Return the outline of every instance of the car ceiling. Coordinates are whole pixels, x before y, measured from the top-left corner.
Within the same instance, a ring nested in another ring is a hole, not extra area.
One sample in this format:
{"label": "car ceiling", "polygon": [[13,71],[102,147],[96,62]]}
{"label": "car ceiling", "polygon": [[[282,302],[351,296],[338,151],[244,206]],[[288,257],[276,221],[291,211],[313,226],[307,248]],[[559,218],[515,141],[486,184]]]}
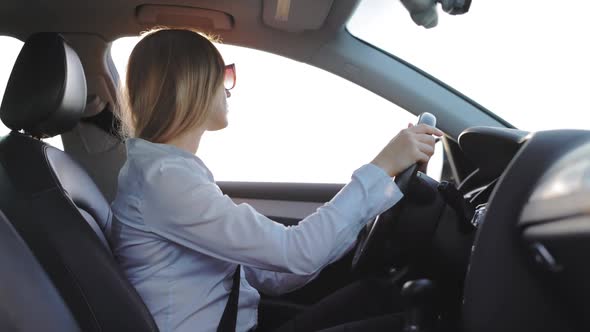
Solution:
{"label": "car ceiling", "polygon": [[[93,34],[108,42],[127,35],[135,35],[155,25],[173,26],[170,20],[161,19],[156,22],[141,23],[138,16],[139,10],[142,6],[153,5],[191,9],[195,8],[212,10],[228,14],[233,22],[233,27],[228,30],[209,29],[199,17],[176,17],[176,21],[181,21],[183,26],[190,25],[220,35],[226,43],[240,45],[267,50],[301,60],[309,58],[316,49],[342,29],[357,5],[358,0],[187,0],[152,2],[129,0],[113,0],[91,1],[63,0],[46,1],[38,0],[27,0],[23,1],[0,1],[0,31],[24,40],[29,34],[39,31],[55,31],[65,33],[76,33]],[[264,12],[286,4],[289,9],[288,25],[279,26],[281,22],[272,23],[262,18]]]}

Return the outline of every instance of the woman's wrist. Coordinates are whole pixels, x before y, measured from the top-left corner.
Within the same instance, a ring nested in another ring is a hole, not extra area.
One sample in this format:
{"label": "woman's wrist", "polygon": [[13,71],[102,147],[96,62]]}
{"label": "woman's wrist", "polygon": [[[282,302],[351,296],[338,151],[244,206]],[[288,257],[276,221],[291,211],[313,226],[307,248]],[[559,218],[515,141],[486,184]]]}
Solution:
{"label": "woman's wrist", "polygon": [[393,170],[391,169],[391,165],[388,165],[388,163],[385,163],[380,160],[377,158],[374,159],[374,160],[369,163],[378,167],[385,172],[388,176],[393,177],[396,175],[394,173],[393,175]]}

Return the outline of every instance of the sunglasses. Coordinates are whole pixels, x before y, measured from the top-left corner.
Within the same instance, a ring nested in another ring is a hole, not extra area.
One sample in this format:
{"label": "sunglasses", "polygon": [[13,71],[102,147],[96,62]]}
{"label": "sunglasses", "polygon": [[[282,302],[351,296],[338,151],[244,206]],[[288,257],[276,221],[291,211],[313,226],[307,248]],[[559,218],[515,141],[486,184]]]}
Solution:
{"label": "sunglasses", "polygon": [[226,65],[224,71],[224,87],[226,90],[230,90],[234,88],[236,83],[236,75],[235,64],[229,64],[231,65]]}

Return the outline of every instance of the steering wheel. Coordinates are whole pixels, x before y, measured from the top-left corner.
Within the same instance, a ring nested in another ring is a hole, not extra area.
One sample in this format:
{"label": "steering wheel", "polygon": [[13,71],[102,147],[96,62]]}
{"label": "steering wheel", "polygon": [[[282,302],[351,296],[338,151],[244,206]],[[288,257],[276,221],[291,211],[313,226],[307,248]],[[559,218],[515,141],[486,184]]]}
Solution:
{"label": "steering wheel", "polygon": [[[373,221],[369,222],[365,228],[361,232],[357,240],[357,244],[352,262],[352,269],[355,270],[366,260],[368,250],[375,238],[385,232],[386,227],[384,227],[386,222],[387,216],[397,216],[404,205],[402,200],[385,212],[377,216]],[[404,195],[409,192],[411,187],[414,183],[416,178],[419,166],[418,164],[413,164],[395,177],[395,183]],[[425,124],[434,127],[436,126],[436,116],[426,112],[420,115],[418,119],[418,124]]]}

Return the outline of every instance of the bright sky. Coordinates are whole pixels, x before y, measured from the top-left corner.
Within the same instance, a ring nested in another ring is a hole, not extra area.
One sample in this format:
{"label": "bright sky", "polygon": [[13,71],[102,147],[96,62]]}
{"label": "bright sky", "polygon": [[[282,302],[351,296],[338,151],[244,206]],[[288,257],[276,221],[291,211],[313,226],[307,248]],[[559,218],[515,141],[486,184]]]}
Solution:
{"label": "bright sky", "polygon": [[399,1],[385,0],[363,0],[348,28],[352,33],[413,64],[453,87],[519,128],[532,131],[562,128],[590,129],[590,102],[587,95],[590,84],[590,56],[588,18],[590,11],[590,1],[584,0],[555,1],[543,0],[473,0],[470,12],[461,16],[451,16],[439,10],[439,23],[437,27],[428,30],[413,24],[409,15]]}
{"label": "bright sky", "polygon": [[[453,17],[439,11],[439,26],[429,31],[415,25],[399,2],[391,0],[364,0],[349,25],[352,33],[412,63],[452,86],[520,128],[530,130],[561,128],[588,128],[588,102],[584,93],[590,80],[590,50],[584,43],[587,39],[586,16],[590,9],[590,2],[579,0],[560,2],[544,0],[473,0],[471,11],[465,15]],[[316,68],[267,53],[221,44],[220,49],[227,63],[236,62],[238,83],[230,99],[230,124],[227,129],[206,135],[198,152],[219,180],[306,182],[346,182],[355,168],[371,160],[387,141],[410,121],[416,121],[413,116],[387,101],[345,80]],[[0,37],[0,62],[0,93],[4,89],[10,70],[22,43],[9,37]],[[112,48],[112,57],[123,78],[127,59],[138,38],[131,37],[116,41]],[[434,157],[428,172],[435,178],[440,171],[441,154]]]}

